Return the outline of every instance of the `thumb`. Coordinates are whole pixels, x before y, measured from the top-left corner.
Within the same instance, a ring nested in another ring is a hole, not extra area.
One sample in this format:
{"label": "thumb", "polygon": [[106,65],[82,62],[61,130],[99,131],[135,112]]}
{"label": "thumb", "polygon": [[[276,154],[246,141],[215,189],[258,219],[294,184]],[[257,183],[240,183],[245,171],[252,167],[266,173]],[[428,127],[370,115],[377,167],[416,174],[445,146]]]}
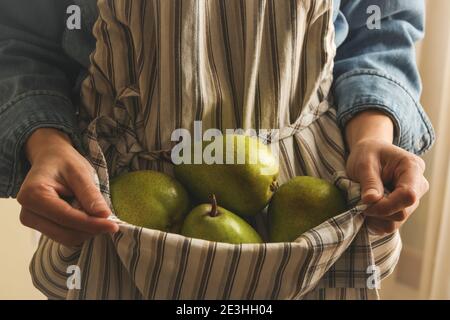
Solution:
{"label": "thumb", "polygon": [[90,170],[84,170],[80,168],[70,172],[67,176],[66,180],[69,186],[73,192],[78,202],[80,203],[82,208],[87,214],[103,218],[107,218],[111,213],[111,211],[99,190],[95,184],[93,175]]}
{"label": "thumb", "polygon": [[363,203],[368,204],[372,204],[376,202],[382,198],[384,194],[384,187],[380,176],[381,174],[378,165],[374,162],[370,162],[358,173],[359,181],[361,188],[361,196]]}

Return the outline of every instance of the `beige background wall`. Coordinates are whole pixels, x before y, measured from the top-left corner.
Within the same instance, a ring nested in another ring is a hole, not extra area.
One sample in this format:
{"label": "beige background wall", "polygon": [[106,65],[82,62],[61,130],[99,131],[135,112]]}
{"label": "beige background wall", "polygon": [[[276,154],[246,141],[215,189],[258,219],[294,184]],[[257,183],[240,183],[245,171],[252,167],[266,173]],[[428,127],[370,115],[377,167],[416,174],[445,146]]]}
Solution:
{"label": "beige background wall", "polygon": [[427,2],[427,11],[426,36],[420,47],[418,61],[424,88],[422,98],[422,103],[433,123],[438,139],[433,149],[424,158],[427,164],[426,176],[430,182],[430,193],[421,201],[421,205],[409,222],[404,227],[402,231],[404,246],[403,255],[392,282],[393,286],[390,291],[393,297],[405,297],[427,299],[450,299],[450,254],[448,236],[450,232],[450,145],[449,141],[450,133],[450,77],[450,34],[446,31],[450,29],[450,0],[431,0]]}
{"label": "beige background wall", "polygon": [[422,199],[420,207],[402,229],[403,247],[403,253],[395,273],[385,285],[385,297],[392,298],[425,299],[450,299],[450,243],[449,239],[450,229],[450,89],[450,34],[446,31],[450,29],[450,0],[428,0],[427,7],[426,37],[419,47],[418,62],[423,82],[423,88],[422,103],[434,126],[438,138],[434,147],[424,158],[427,164],[426,176],[430,183],[430,192]]}
{"label": "beige background wall", "polygon": [[41,299],[45,298],[42,294],[33,287],[28,270],[28,265],[34,251],[37,240],[37,234],[29,229],[21,226],[19,220],[19,216],[20,208],[16,201],[11,199],[0,199],[0,215],[1,219],[0,230],[0,299]]}

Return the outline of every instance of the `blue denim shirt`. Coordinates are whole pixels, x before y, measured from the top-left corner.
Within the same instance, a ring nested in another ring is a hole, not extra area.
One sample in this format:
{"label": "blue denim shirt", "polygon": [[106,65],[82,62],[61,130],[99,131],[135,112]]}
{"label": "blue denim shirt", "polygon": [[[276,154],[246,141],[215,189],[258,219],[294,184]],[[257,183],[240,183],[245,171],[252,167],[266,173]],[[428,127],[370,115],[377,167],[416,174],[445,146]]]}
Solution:
{"label": "blue denim shirt", "polygon": [[[42,127],[58,128],[70,135],[76,146],[80,146],[76,122],[76,98],[79,94],[78,86],[89,63],[89,55],[96,46],[91,31],[97,16],[96,1],[92,0],[1,0],[0,5],[0,197],[16,196],[29,167],[23,152],[24,143],[33,131]],[[394,122],[396,127],[395,143],[405,149],[419,155],[430,148],[434,140],[433,129],[419,102],[421,85],[415,61],[414,44],[423,37],[424,25],[424,0],[334,0],[334,19],[336,34],[337,55],[335,59],[333,95],[338,114],[338,120],[342,128],[356,113],[370,109],[377,109],[386,112]],[[76,3],[82,10],[82,30],[66,30],[67,6]],[[367,10],[370,5],[378,5],[381,10],[381,29],[369,29],[366,24],[369,17]]]}

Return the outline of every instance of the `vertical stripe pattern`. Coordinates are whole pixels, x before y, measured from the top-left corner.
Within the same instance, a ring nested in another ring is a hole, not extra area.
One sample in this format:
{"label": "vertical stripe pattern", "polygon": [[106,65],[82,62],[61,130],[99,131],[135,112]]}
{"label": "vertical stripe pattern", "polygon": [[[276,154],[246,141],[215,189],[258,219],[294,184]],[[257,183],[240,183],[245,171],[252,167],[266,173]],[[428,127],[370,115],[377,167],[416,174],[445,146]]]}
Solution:
{"label": "vertical stripe pattern", "polygon": [[[345,148],[329,98],[335,50],[331,0],[98,0],[99,16],[93,32],[97,40],[96,50],[91,56],[89,75],[82,85],[82,103],[79,123],[90,160],[97,173],[99,187],[109,204],[109,178],[128,171],[152,169],[172,174],[171,165],[161,160],[161,153],[171,147],[171,133],[178,128],[193,129],[194,120],[202,120],[204,129],[278,129],[280,134],[265,136],[266,140],[279,146],[280,184],[297,175],[317,176],[334,183],[347,193],[351,209],[305,233],[292,243],[278,243],[233,245],[186,238],[179,235],[141,228],[120,222],[120,234],[99,236],[76,248],[66,248],[43,236],[30,266],[34,285],[50,298],[75,299],[366,299],[379,297],[376,291],[366,287],[367,267],[374,264],[380,265],[382,277],[388,276],[396,264],[401,247],[399,234],[377,238],[368,235],[361,212],[366,208],[358,204],[360,187],[345,176]],[[67,268],[77,264],[81,271],[81,289],[66,288]],[[266,228],[263,217],[257,224],[262,230]]]}

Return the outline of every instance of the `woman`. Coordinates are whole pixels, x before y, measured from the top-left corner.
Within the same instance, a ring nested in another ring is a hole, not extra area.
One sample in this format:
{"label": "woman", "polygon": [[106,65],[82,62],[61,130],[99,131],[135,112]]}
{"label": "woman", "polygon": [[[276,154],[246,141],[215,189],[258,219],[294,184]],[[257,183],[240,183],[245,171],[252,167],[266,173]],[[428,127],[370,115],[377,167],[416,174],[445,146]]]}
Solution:
{"label": "woman", "polygon": [[[115,223],[106,219],[111,213],[101,194],[94,185],[91,166],[80,153],[75,107],[71,91],[86,75],[82,72],[90,66],[88,56],[95,47],[92,30],[97,13],[94,1],[77,1],[82,9],[82,30],[64,30],[63,20],[68,3],[58,0],[29,1],[21,0],[7,0],[0,3],[0,142],[0,176],[0,195],[4,197],[16,196],[22,207],[20,218],[23,224],[40,231],[54,240],[67,245],[76,245],[98,234],[115,232],[119,229]],[[422,0],[375,1],[381,11],[381,29],[369,29],[366,24],[369,16],[366,12],[373,1],[343,1],[334,1],[333,18],[337,51],[334,61],[332,94],[337,112],[337,119],[344,133],[349,152],[347,163],[347,175],[361,184],[363,203],[372,204],[366,212],[368,228],[376,234],[391,233],[400,227],[417,207],[421,198],[429,188],[424,175],[424,162],[416,155],[427,151],[434,139],[432,128],[419,103],[420,83],[414,60],[414,43],[422,38],[424,9]],[[226,22],[237,21],[223,15],[223,10],[233,11],[222,1],[216,1],[210,6],[193,13],[211,16],[196,21],[209,21],[211,28],[222,28]],[[244,10],[235,12],[247,13],[246,18],[277,11],[278,1],[266,1],[262,10],[257,2],[243,1]],[[254,26],[243,25],[256,32],[259,26],[272,30],[281,27],[283,21],[275,12],[275,23],[256,21]],[[72,208],[63,198],[73,196],[80,202],[82,209]],[[232,56],[227,62],[238,61],[232,45],[220,54]],[[170,46],[173,39],[168,37],[152,41]],[[319,41],[303,39],[304,51]],[[251,3],[264,12],[246,12]],[[207,26],[198,25],[189,31],[200,30],[206,32]],[[299,3],[294,2],[299,14],[306,14]],[[246,125],[244,113],[235,124]],[[298,19],[292,16],[283,17],[294,24]],[[231,93],[230,97],[242,97],[246,93]],[[298,30],[314,23],[297,24]],[[384,196],[384,186],[392,191],[388,196]],[[101,37],[101,26],[97,26],[97,37]],[[283,25],[282,28],[292,31],[295,27]],[[295,12],[282,7],[279,12]],[[244,41],[234,39],[232,33],[227,41]],[[158,70],[159,74],[173,72],[169,70]],[[253,35],[247,35],[245,39],[258,39]],[[189,53],[183,52],[186,59],[192,58]],[[303,65],[299,63],[291,65],[294,69]],[[233,108],[239,102],[228,101]],[[261,37],[269,37],[263,29]],[[89,97],[84,97],[84,102],[93,100]],[[156,0],[154,6],[163,5]],[[249,64],[243,64],[242,68],[249,68]],[[316,18],[324,18],[318,12]],[[241,89],[236,86],[230,91]],[[323,33],[330,36],[332,31]]]}

